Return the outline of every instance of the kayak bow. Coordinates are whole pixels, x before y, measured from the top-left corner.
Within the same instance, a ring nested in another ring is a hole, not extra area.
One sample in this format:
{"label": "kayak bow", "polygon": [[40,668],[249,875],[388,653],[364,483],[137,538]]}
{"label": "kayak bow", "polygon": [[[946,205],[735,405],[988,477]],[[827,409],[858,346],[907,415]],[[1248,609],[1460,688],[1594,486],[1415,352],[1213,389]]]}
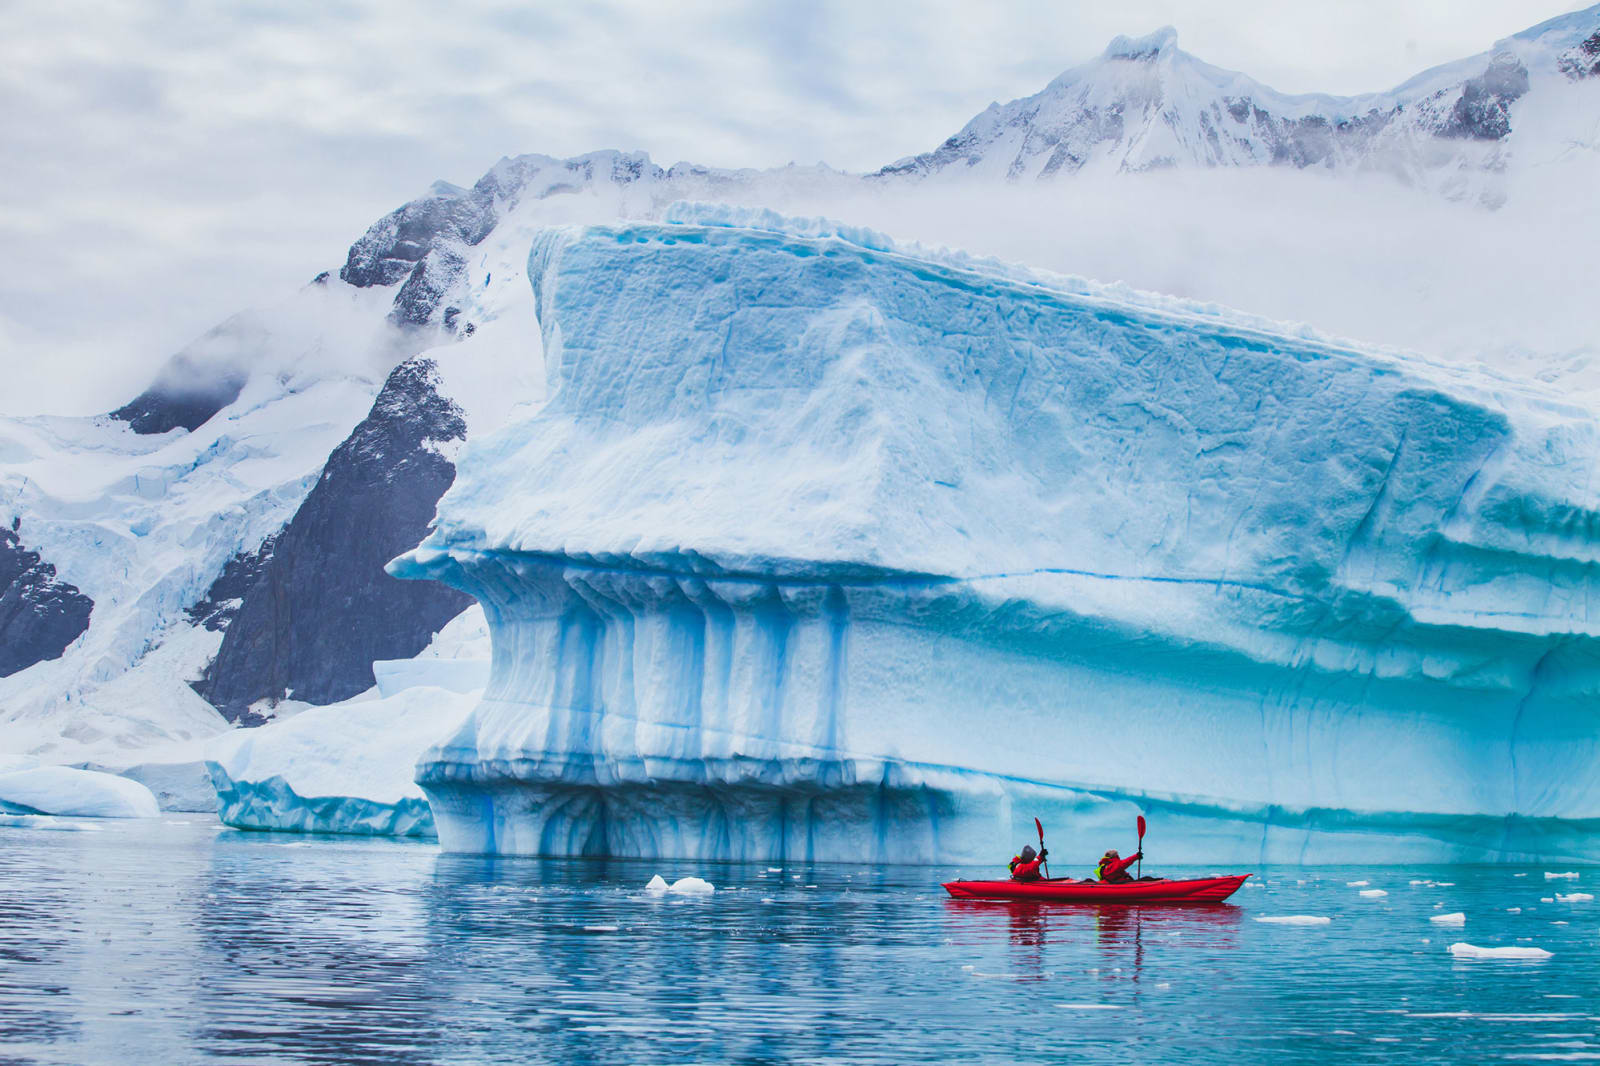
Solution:
{"label": "kayak bow", "polygon": [[1157,879],[1120,883],[1090,882],[1067,879],[1020,882],[1011,880],[957,880],[942,885],[952,897],[957,899],[1043,902],[1170,904],[1221,902],[1236,892],[1251,874],[1181,880]]}

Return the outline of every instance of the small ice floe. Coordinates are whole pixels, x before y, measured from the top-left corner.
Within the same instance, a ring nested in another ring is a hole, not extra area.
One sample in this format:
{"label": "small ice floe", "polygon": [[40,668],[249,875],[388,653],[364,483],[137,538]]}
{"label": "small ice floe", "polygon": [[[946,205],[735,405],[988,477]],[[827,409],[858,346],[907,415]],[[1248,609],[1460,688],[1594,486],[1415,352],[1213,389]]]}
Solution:
{"label": "small ice floe", "polygon": [[1371,881],[1365,880],[1359,880],[1353,881],[1346,882],[1347,887],[1364,887],[1369,885]]}
{"label": "small ice floe", "polygon": [[1551,903],[1555,902],[1554,897],[1540,897],[1540,903]]}
{"label": "small ice floe", "polygon": [[1259,882],[1252,881],[1245,884],[1243,888],[1250,889],[1263,889],[1267,886]]}
{"label": "small ice floe", "polygon": [[1557,920],[1550,923],[1554,925],[1564,926],[1570,924],[1566,921],[1562,920]]}
{"label": "small ice floe", "polygon": [[715,889],[711,883],[701,878],[691,876],[678,879],[669,886],[668,891],[675,894],[692,895],[704,895],[713,893]]}
{"label": "small ice floe", "polygon": [[101,827],[88,825],[81,822],[65,820],[48,815],[33,815],[0,813],[0,827],[76,832],[99,832]]}
{"label": "small ice floe", "polygon": [[1431,880],[1418,880],[1414,879],[1409,881],[1409,885],[1414,886],[1430,886],[1434,884]]}
{"label": "small ice floe", "polygon": [[763,904],[774,904],[775,900],[771,897],[764,897],[759,901]]}
{"label": "small ice floe", "polygon": [[1364,898],[1379,898],[1387,896],[1387,891],[1382,889],[1366,889],[1359,892],[1359,895]]}
{"label": "small ice floe", "polygon": [[658,874],[653,876],[646,886],[646,891],[653,893],[660,894],[666,893],[669,889],[669,885],[661,875]]}
{"label": "small ice floe", "polygon": [[1519,878],[1529,876],[1524,872],[1518,873],[1513,874],[1514,877]]}
{"label": "small ice floe", "polygon": [[1269,924],[1311,926],[1316,925],[1326,925],[1331,922],[1331,918],[1326,916],[1302,915],[1284,915],[1280,916],[1260,916],[1253,919],[1257,922]]}
{"label": "small ice floe", "polygon": [[591,933],[606,933],[617,932],[620,928],[616,925],[585,925],[583,928],[584,932]]}
{"label": "small ice floe", "polygon": [[1579,872],[1567,871],[1569,872],[1544,872],[1544,879],[1548,881],[1557,880],[1575,880],[1579,878]]}
{"label": "small ice floe", "polygon": [[1506,913],[1517,914],[1522,913],[1522,907],[1511,907],[1506,909]]}
{"label": "small ice floe", "polygon": [[1430,916],[1429,921],[1436,924],[1454,926],[1464,926],[1466,919],[1464,912],[1454,912],[1452,913],[1442,914]]}
{"label": "small ice floe", "polygon": [[768,867],[765,872],[772,873],[781,873],[783,868],[774,867]]}
{"label": "small ice floe", "polygon": [[1430,882],[1435,887],[1455,887],[1455,882]]}
{"label": "small ice floe", "polygon": [[1449,952],[1456,958],[1491,959],[1544,959],[1552,957],[1552,953],[1541,948],[1509,946],[1501,947],[1481,947],[1460,941],[1449,946]]}
{"label": "small ice floe", "polygon": [[1582,892],[1576,892],[1567,894],[1556,893],[1554,898],[1558,901],[1567,903],[1588,902],[1593,901],[1595,897],[1591,894]]}

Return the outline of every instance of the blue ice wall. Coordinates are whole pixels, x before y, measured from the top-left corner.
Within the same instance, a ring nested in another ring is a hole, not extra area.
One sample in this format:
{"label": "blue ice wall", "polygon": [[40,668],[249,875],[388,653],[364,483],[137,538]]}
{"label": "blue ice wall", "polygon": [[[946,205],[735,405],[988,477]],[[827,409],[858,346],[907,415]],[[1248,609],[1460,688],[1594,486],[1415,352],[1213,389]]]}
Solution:
{"label": "blue ice wall", "polygon": [[1218,309],[893,244],[878,235],[762,213],[684,205],[668,221],[546,231],[530,256],[552,393],[532,418],[467,447],[429,539],[391,566],[399,575],[443,579],[483,602],[494,634],[494,670],[483,705],[417,766],[446,848],[476,851],[924,861],[986,860],[1021,841],[1034,813],[1049,813],[1062,843],[1091,854],[1139,808],[1163,820],[1170,860],[1600,857],[1588,834],[1600,812],[1595,761],[1596,426],[1593,414],[1531,384],[1343,345]]}

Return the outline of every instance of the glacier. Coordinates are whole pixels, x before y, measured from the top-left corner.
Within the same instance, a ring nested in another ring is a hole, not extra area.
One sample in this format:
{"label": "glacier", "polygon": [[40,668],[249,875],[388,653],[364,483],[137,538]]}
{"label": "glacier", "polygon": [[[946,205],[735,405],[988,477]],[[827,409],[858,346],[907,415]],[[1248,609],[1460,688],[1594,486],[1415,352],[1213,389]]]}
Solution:
{"label": "glacier", "polygon": [[1596,426],[1592,411],[1539,384],[1361,346],[1206,305],[896,243],[874,232],[755,210],[680,204],[659,221],[551,229],[536,238],[528,264],[544,345],[548,403],[536,413],[466,445],[429,537],[389,566],[396,576],[444,580],[478,599],[494,639],[484,699],[416,763],[444,849],[459,852],[915,862],[999,861],[1044,818],[1054,854],[1091,856],[1131,835],[1136,810],[1152,815],[1151,857],[1169,861],[1446,861],[1600,857],[1595,745]]}

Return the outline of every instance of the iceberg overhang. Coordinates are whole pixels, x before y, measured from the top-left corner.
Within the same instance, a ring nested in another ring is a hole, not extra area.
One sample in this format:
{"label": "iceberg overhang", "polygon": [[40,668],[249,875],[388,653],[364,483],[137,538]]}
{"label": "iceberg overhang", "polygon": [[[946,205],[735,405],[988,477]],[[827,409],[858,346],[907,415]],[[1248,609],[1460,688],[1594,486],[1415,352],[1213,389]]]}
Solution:
{"label": "iceberg overhang", "polygon": [[1583,826],[1600,815],[1591,712],[1599,644],[1589,608],[1597,559],[1594,417],[1535,386],[1346,345],[1214,308],[903,246],[868,232],[760,212],[685,205],[666,221],[545,231],[530,256],[551,385],[549,403],[531,418],[468,446],[429,538],[390,569],[455,585],[483,603],[495,641],[484,701],[416,767],[445,848],[479,852],[924,861],[991,860],[1041,810],[1088,853],[1138,805],[1185,822],[1191,847],[1168,858],[1514,858],[1595,853]]}

